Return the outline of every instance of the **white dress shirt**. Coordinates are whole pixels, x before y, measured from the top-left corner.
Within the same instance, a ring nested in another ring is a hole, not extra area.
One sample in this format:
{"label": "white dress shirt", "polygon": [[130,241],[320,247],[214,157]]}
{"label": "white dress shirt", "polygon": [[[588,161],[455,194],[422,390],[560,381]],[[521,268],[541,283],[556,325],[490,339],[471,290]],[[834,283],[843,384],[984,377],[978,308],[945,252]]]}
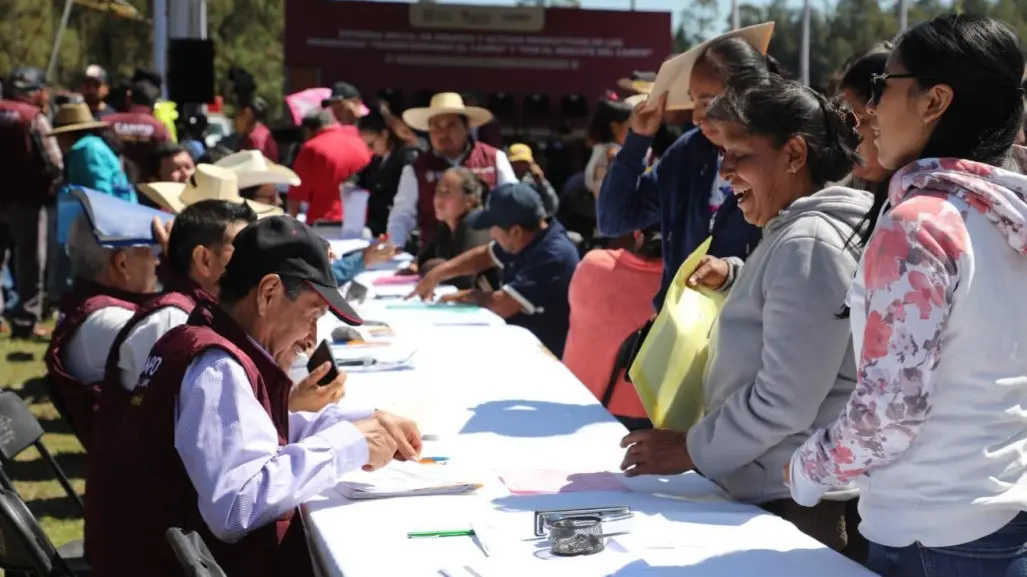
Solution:
{"label": "white dress shirt", "polygon": [[336,485],[342,474],[367,464],[369,457],[367,443],[352,421],[370,418],[373,411],[348,412],[333,404],[317,413],[289,413],[289,445],[279,446],[277,432],[271,419],[255,397],[243,368],[236,360],[220,349],[212,349],[202,354],[189,365],[184,376],[180,392],[175,430],[175,446],[197,493],[199,511],[213,534],[224,542],[234,543],[255,529],[272,522],[310,498]]}
{"label": "white dress shirt", "polygon": [[120,384],[129,392],[133,391],[138,381],[139,376],[153,346],[164,334],[174,327],[185,324],[189,318],[187,313],[175,306],[167,306],[154,311],[140,322],[130,331],[119,349],[119,360],[118,364]]}
{"label": "white dress shirt", "polygon": [[[417,226],[419,190],[417,179],[412,164],[403,167],[392,209],[389,215],[387,229],[390,240],[396,246],[404,246],[410,234]],[[495,159],[496,179],[496,185],[519,182],[506,154],[502,150],[497,150]],[[466,157],[466,153],[454,159],[447,159],[453,167],[460,166]]]}
{"label": "white dress shirt", "polygon": [[94,312],[87,317],[69,341],[61,356],[65,371],[71,376],[85,384],[92,384],[101,381],[104,377],[107,357],[114,340],[127,321],[134,315],[133,311],[119,306],[109,306]]}

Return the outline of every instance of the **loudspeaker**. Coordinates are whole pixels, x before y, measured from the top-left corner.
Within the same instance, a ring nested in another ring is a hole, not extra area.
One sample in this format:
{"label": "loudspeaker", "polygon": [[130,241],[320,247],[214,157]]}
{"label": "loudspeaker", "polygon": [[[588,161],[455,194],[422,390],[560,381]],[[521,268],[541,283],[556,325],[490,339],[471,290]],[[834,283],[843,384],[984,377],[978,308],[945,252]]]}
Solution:
{"label": "loudspeaker", "polygon": [[167,83],[169,99],[181,105],[187,103],[197,104],[214,102],[215,93],[214,50],[213,40],[185,39],[170,39],[168,53]]}

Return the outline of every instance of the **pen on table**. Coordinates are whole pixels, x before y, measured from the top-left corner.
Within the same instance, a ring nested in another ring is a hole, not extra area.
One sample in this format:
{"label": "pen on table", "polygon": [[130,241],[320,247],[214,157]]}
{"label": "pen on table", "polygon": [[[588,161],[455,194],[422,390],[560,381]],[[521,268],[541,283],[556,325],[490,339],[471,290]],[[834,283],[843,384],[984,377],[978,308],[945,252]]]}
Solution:
{"label": "pen on table", "polygon": [[448,457],[426,457],[418,460],[418,464],[443,464],[449,460]]}
{"label": "pen on table", "polygon": [[467,529],[465,530],[431,531],[417,532],[408,532],[407,534],[408,538],[432,538],[447,537],[472,536],[475,534],[473,529]]}

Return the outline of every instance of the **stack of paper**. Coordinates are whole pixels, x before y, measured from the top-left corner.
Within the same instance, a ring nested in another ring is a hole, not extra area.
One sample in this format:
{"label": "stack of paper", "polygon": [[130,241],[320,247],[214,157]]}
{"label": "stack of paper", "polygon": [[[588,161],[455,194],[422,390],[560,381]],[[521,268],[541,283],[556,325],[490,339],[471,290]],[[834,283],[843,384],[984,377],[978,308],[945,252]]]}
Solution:
{"label": "stack of paper", "polygon": [[470,481],[468,474],[449,465],[394,461],[386,467],[374,472],[359,470],[346,474],[336,488],[342,495],[350,499],[373,499],[399,497],[440,495],[453,495],[470,493],[482,487],[481,483]]}

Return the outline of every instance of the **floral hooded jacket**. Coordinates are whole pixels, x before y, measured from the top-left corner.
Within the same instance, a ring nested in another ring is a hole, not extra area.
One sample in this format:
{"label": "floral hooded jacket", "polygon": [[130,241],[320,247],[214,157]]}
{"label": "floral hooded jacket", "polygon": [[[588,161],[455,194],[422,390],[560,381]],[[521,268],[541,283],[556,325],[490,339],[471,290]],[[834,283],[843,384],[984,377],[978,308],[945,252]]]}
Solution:
{"label": "floral hooded jacket", "polygon": [[793,498],[802,505],[813,505],[830,486],[843,485],[865,473],[898,460],[914,442],[932,413],[939,362],[946,353],[946,330],[957,287],[985,263],[974,259],[973,244],[964,221],[969,211],[977,211],[1001,233],[1011,250],[1027,256],[1027,176],[965,159],[922,159],[901,169],[892,178],[888,193],[891,210],[883,215],[862,257],[855,284],[866,290],[864,295],[850,293],[850,298],[865,304],[865,315],[852,319],[857,367],[857,386],[839,419],[814,434],[793,456],[791,468]]}

